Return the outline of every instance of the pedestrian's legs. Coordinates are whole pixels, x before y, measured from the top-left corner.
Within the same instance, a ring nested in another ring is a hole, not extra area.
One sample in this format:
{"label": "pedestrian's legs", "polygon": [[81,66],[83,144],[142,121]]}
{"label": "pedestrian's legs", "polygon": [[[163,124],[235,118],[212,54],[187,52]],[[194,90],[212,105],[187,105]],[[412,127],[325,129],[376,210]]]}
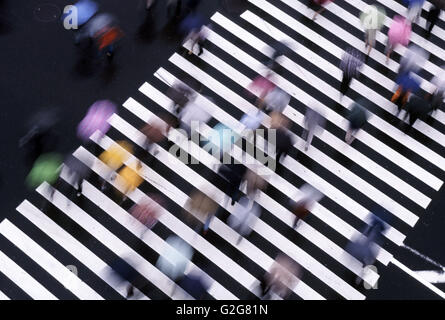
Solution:
{"label": "pedestrian's legs", "polygon": [[344,71],[340,88],[340,92],[342,95],[343,96],[345,95],[349,87],[350,83],[352,79],[352,77],[349,77]]}
{"label": "pedestrian's legs", "polygon": [[385,49],[387,60],[386,58],[386,63],[389,63],[390,55],[392,53],[393,49],[393,45],[389,40],[388,38],[386,49]]}
{"label": "pedestrian's legs", "polygon": [[354,135],[357,130],[350,127],[349,127],[346,133],[346,135],[345,140],[347,144],[351,144],[354,139],[355,139]]}
{"label": "pedestrian's legs", "polygon": [[214,214],[209,214],[207,217],[207,218],[203,227],[203,233],[206,234],[209,228],[211,222],[214,216]]}
{"label": "pedestrian's legs", "polygon": [[427,37],[429,37],[434,26],[436,24],[440,14],[440,9],[433,6],[432,6],[429,12],[428,11],[427,22]]}
{"label": "pedestrian's legs", "polygon": [[311,130],[309,131],[308,132],[306,141],[305,150],[306,152],[311,144],[314,134],[314,130]]}

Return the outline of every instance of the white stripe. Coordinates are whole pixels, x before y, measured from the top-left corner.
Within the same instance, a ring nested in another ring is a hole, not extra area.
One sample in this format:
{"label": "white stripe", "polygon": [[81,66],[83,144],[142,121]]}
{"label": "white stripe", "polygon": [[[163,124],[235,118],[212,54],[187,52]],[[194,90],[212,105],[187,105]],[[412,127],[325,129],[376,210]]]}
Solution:
{"label": "white stripe", "polygon": [[[194,178],[186,179],[196,187],[208,184],[207,181],[193,171],[176,158],[162,148],[157,148],[158,152],[155,157],[168,166],[173,167],[176,172],[181,172],[182,178],[192,174]],[[143,165],[145,173],[144,177],[154,177],[149,181],[162,190],[168,190],[169,196],[172,200],[176,202],[183,208],[188,198],[184,193],[147,166]],[[137,143],[142,140],[143,134],[138,131],[124,120],[115,114],[109,121],[115,128],[124,133],[133,141]],[[271,258],[269,258],[254,246],[250,244],[242,252],[263,267],[267,270],[273,262]],[[225,227],[224,231],[216,230],[214,231],[230,243],[235,244],[238,237],[234,231],[222,224],[220,225]],[[321,297],[302,282],[300,280],[299,285],[305,292],[302,293],[303,296],[313,299],[320,299]],[[219,200],[213,199],[222,204],[222,199]],[[260,264],[268,260],[269,264]],[[259,255],[264,257],[258,260]],[[298,295],[298,290],[295,291]]]}
{"label": "white stripe", "polygon": [[[392,212],[402,220],[412,226],[417,222],[418,217],[377,189],[359,177],[343,166],[337,163],[314,147],[305,153],[308,155],[320,164],[346,182],[352,185],[358,190],[372,199],[381,199],[381,205]],[[251,80],[206,50],[199,58],[214,66],[225,75],[236,82],[247,90]],[[298,137],[294,135],[298,142],[296,146],[304,145],[304,141]],[[351,148],[345,143],[342,144],[344,154]],[[225,50],[229,51],[233,49],[233,45],[226,44]],[[289,169],[294,170],[294,167],[289,167]],[[239,57],[240,53],[235,55]],[[393,188],[397,189],[394,185]]]}
{"label": "white stripe", "polygon": [[[320,205],[316,205],[313,210],[313,213],[323,221],[349,239],[354,238],[359,232],[351,227],[329,211]],[[171,103],[167,97],[146,82],[140,89],[144,94],[167,110]],[[222,114],[222,116],[217,118],[224,122],[226,118],[231,116],[225,114],[224,111],[219,108],[210,101],[202,97],[198,93],[197,101],[199,104],[204,105],[211,110],[213,115]],[[133,99],[130,104],[135,104],[139,106],[133,107],[131,111],[145,121],[149,119],[148,111],[136,102]],[[161,68],[156,74],[160,78],[172,81],[180,81]],[[387,264],[391,258],[393,256],[381,248],[379,256],[383,264]],[[286,185],[281,189],[286,195],[290,189],[296,193],[299,193],[297,188],[290,184],[279,176],[277,176],[278,179],[282,179]],[[201,152],[201,160],[203,155],[208,155],[208,152]],[[364,222],[368,221],[363,216]],[[399,240],[403,241],[403,236]],[[137,111],[132,111],[132,110],[137,109]],[[146,112],[146,117],[144,114]]]}
{"label": "white stripe", "polygon": [[[24,270],[20,266],[1,251],[0,252],[0,272],[1,272],[12,281],[33,299],[36,300],[57,300],[57,297],[50,292],[38,282]],[[8,220],[4,220],[3,222]]]}
{"label": "white stripe", "polygon": [[5,294],[1,291],[0,292],[0,300],[4,300],[2,301],[6,300],[10,300],[10,298]]}
{"label": "white stripe", "polygon": [[90,300],[104,300],[101,296],[94,291],[84,282],[51,255],[23,232],[10,222],[7,219],[0,224],[0,232],[20,249],[58,281],[67,289],[71,291],[74,295],[81,299]]}
{"label": "white stripe", "polygon": [[420,277],[431,283],[445,283],[445,275],[444,271],[426,270],[424,271],[416,271],[414,272],[420,276],[418,277]]}
{"label": "white stripe", "polygon": [[[139,238],[141,234],[145,232],[144,236],[141,240],[161,255],[167,246],[171,246],[155,233],[145,227],[145,226],[112,200],[97,189],[86,180],[83,183],[82,194],[95,204],[111,217],[134,235]],[[219,283],[207,276],[209,282],[211,282],[211,286],[208,291],[218,300],[236,300],[237,298],[231,293],[220,285]],[[204,272],[192,262],[188,266],[187,273],[195,269],[200,274]],[[111,144],[106,140],[111,140],[105,136],[105,141],[101,141],[102,146]],[[69,183],[69,177],[62,175],[60,176]],[[97,143],[98,138],[96,134],[92,136],[96,137],[92,139]]]}
{"label": "white stripe", "polygon": [[437,288],[437,287],[428,282],[415,272],[411,270],[407,267],[394,258],[391,262],[396,266],[400,268],[400,269],[408,274],[438,295],[442,298],[445,299],[445,293]]}
{"label": "white stripe", "polygon": [[[246,100],[235,93],[186,60],[175,53],[169,60],[183,70],[203,83],[206,83],[206,86],[222,97],[236,106],[244,112],[247,113],[252,110],[256,110],[257,109]],[[344,207],[349,206],[348,210],[355,215],[359,215],[360,213],[355,212],[356,208],[351,208],[350,204],[355,204],[355,201],[344,195],[349,202],[340,202],[339,204]],[[404,240],[405,236],[391,227],[390,231],[395,233],[396,237],[390,239],[399,244]],[[234,128],[236,132],[237,124],[235,123],[229,124],[225,123],[229,127]],[[370,210],[363,209],[362,215],[363,215]],[[266,124],[264,120],[262,124]],[[391,233],[387,233],[388,237]],[[240,133],[241,129],[237,132]],[[224,122],[224,119],[220,120]],[[332,200],[336,200],[334,197]]]}
{"label": "white stripe", "polygon": [[[117,255],[121,257],[131,255],[131,260],[125,261],[132,267],[166,294],[174,299],[190,299],[191,297],[171,280],[126,244],[110,232],[82,209],[72,202],[67,208],[68,199],[59,191],[55,190],[54,196],[51,202],[74,221]],[[48,199],[48,193],[44,187],[51,188],[46,182],[37,189],[41,195]],[[175,295],[171,296],[172,286],[176,286]],[[75,157],[78,152],[76,150]]]}
{"label": "white stripe", "polygon": [[[377,116],[373,116],[367,121],[384,133],[391,136],[397,141],[413,151],[437,167],[442,168],[438,163],[445,164],[445,159],[441,156],[428,148],[408,135],[405,134],[397,128],[391,125]],[[268,4],[264,10],[278,18],[296,31],[312,41],[316,42],[327,50],[341,59],[344,50],[342,50],[326,40],[319,35],[297,21],[272,5]],[[308,96],[301,90],[296,88],[288,92],[299,100],[300,95]],[[256,40],[247,42],[252,45],[259,43],[256,37],[250,35],[250,39]],[[365,65],[363,71],[364,74],[368,69],[381,77],[374,69],[370,68]],[[442,183],[441,181],[439,186],[436,177],[433,186],[437,191]],[[359,93],[362,89],[369,91],[364,85],[359,85],[360,89],[356,89]],[[312,85],[306,78],[311,74],[307,72],[302,79]],[[354,87],[359,82],[354,80],[351,86]],[[322,109],[330,109],[320,104],[318,103]],[[423,181],[423,175],[416,174]],[[333,113],[332,110],[327,110],[328,113]],[[241,28],[237,28],[237,32],[239,32]],[[316,56],[314,52],[310,56]],[[316,58],[308,58],[309,61]],[[431,177],[431,174],[427,173],[427,176]],[[292,93],[297,91],[298,95]],[[250,67],[252,62],[248,62]],[[246,32],[241,35],[245,36]],[[334,96],[337,101],[338,97]],[[237,37],[238,33],[234,33]],[[324,64],[320,66],[324,68]],[[381,81],[376,82],[381,84]],[[297,77],[300,75],[296,73]],[[293,50],[298,52],[299,50]],[[346,97],[350,102],[350,99]],[[301,70],[300,66],[298,69]],[[313,85],[317,88],[318,86]],[[338,122],[333,122],[337,124]]]}
{"label": "white stripe", "polygon": [[[24,201],[16,210],[19,212],[43,232],[46,234],[58,244],[73,255],[82,263],[106,283],[116,290],[121,296],[126,297],[127,294],[126,287],[130,283],[126,282],[124,286],[120,286],[116,288],[116,285],[107,269],[108,268],[107,264],[76,239],[57,224],[28,201]],[[136,289],[135,289],[137,296],[140,292]]]}

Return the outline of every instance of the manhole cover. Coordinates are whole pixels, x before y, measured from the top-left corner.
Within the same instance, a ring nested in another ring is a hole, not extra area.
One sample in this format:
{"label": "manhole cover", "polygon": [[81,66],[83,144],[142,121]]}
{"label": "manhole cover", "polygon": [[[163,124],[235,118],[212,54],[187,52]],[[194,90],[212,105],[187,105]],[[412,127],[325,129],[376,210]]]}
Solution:
{"label": "manhole cover", "polygon": [[38,21],[43,22],[51,22],[57,20],[61,15],[61,10],[57,5],[47,3],[49,4],[42,4],[38,6],[34,9],[34,16]]}

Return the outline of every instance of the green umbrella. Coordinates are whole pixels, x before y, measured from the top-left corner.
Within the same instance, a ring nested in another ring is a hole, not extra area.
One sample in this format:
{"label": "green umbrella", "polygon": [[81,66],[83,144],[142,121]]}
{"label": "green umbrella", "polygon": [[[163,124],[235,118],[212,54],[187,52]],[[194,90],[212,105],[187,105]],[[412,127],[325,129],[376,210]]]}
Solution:
{"label": "green umbrella", "polygon": [[360,15],[360,20],[365,29],[371,29],[380,30],[382,27],[384,23],[386,17],[386,13],[384,9],[379,6],[374,5],[370,5],[365,8],[365,9]]}
{"label": "green umbrella", "polygon": [[48,153],[40,156],[36,161],[32,169],[26,179],[26,182],[30,188],[35,188],[45,181],[51,184],[55,182],[58,178],[61,169],[62,159],[60,155],[55,153]]}

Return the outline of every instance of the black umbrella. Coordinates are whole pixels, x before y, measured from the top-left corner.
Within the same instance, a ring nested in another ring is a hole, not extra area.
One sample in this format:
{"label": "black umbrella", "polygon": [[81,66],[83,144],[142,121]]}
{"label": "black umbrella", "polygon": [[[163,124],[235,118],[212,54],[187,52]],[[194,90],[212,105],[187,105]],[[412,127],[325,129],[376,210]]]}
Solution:
{"label": "black umbrella", "polygon": [[441,10],[445,10],[445,0],[431,0],[431,2],[436,8],[440,8]]}
{"label": "black umbrella", "polygon": [[431,105],[427,100],[414,95],[410,99],[406,106],[406,111],[411,115],[409,116],[413,116],[416,118],[423,118],[432,110],[432,106]]}

